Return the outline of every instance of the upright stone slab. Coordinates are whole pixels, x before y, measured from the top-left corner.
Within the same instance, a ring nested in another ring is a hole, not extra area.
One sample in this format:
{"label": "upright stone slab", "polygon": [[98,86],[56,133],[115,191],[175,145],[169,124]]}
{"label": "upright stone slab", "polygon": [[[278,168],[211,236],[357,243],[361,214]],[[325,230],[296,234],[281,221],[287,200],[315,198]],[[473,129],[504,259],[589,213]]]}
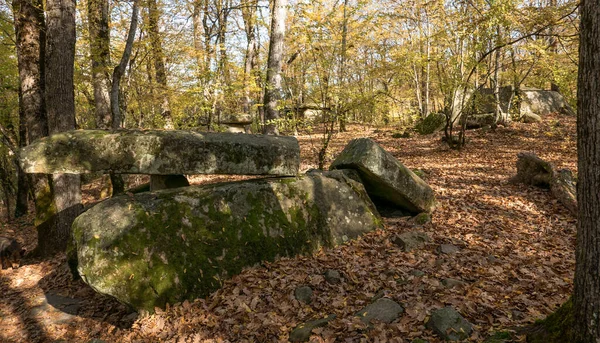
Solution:
{"label": "upright stone slab", "polygon": [[121,130],[115,131],[93,130],[74,130],[43,138],[22,149],[20,155],[22,165],[25,172],[50,174],[57,173],[73,173],[106,172],[159,175],[202,174],[277,175],[296,175],[299,167],[299,146],[295,137],[255,135],[245,135],[226,133],[204,133],[189,131],[162,131],[158,130],[138,131]]}
{"label": "upright stone slab", "polygon": [[360,175],[368,194],[387,201],[412,213],[432,212],[435,207],[435,200],[433,190],[420,178],[374,141],[367,138],[360,138],[351,141],[331,165],[331,169],[355,169]]}
{"label": "upright stone slab", "polygon": [[323,246],[328,247],[345,242],[371,230],[381,227],[381,219],[361,184],[348,178],[341,171],[333,171],[335,178],[316,174],[295,178],[264,179],[204,186],[197,186],[120,196],[101,202],[78,217],[73,224],[73,243],[69,252],[70,267],[76,267],[83,280],[100,293],[108,294],[139,310],[153,311],[154,307],[204,296],[217,289],[225,279],[241,272],[242,268],[279,257],[310,253]]}

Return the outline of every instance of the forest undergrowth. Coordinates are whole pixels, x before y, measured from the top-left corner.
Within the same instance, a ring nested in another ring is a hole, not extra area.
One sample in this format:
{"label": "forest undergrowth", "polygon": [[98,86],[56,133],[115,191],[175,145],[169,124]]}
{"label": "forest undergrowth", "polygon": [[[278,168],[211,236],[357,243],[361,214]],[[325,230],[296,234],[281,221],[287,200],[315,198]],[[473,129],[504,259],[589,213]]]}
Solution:
{"label": "forest undergrowth", "polygon": [[[576,169],[575,117],[549,116],[542,123],[530,124],[516,123],[493,131],[475,130],[468,132],[468,145],[461,150],[451,150],[441,140],[441,134],[392,139],[395,127],[377,128],[351,125],[349,132],[336,134],[331,144],[329,160],[338,153],[351,138],[368,136],[375,139],[409,168],[420,169],[435,192],[439,204],[429,223],[417,228],[408,218],[385,218],[385,229],[372,232],[347,245],[321,251],[314,255],[283,259],[249,268],[225,283],[221,289],[207,298],[175,305],[149,316],[140,317],[109,297],[99,295],[81,281],[73,281],[62,254],[48,261],[25,260],[25,265],[16,270],[0,271],[0,342],[87,342],[95,338],[110,342],[285,342],[295,326],[309,320],[335,314],[336,318],[326,326],[313,331],[312,342],[411,342],[418,337],[433,343],[440,340],[424,326],[432,310],[451,305],[476,327],[470,341],[481,341],[496,331],[517,331],[554,311],[572,293],[576,220],[547,190],[509,183],[508,179],[516,173],[515,163],[518,151],[531,151],[560,168]],[[405,311],[398,320],[390,324],[379,323],[368,329],[354,314],[378,296],[388,297],[403,305]],[[32,215],[9,223],[0,223],[0,235],[15,237],[28,251],[33,249],[37,240]],[[426,232],[433,240],[422,249],[404,253],[390,241],[396,234],[415,230]],[[320,135],[299,136],[302,153],[302,171],[316,167]],[[314,299],[309,305],[298,303],[293,294],[299,285],[311,285]],[[84,187],[85,202],[98,201],[99,187],[98,181]],[[336,269],[342,273],[342,283],[328,284],[322,275],[326,269]],[[438,254],[437,247],[444,243],[453,244],[461,249],[453,255]],[[230,179],[221,176],[192,178],[192,183],[205,183]],[[446,278],[461,280],[464,286],[445,288],[439,281]],[[515,340],[523,341],[524,337],[517,334]]]}

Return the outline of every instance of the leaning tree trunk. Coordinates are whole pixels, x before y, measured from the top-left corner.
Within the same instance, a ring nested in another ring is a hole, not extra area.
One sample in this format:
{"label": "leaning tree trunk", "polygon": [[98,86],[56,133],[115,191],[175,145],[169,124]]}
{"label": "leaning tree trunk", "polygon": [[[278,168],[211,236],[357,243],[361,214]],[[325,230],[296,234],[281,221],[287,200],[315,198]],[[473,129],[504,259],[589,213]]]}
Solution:
{"label": "leaning tree trunk", "polygon": [[[28,143],[48,135],[48,124],[44,101],[44,74],[45,34],[43,6],[42,0],[13,0],[13,8],[16,37],[16,47],[21,95],[20,108],[23,112],[27,134],[26,141]],[[31,188],[33,192],[36,212],[35,224],[37,227],[49,219],[49,200],[52,196],[49,183],[49,179],[47,175],[38,174],[31,177]]]}
{"label": "leaning tree trunk", "polygon": [[[46,107],[50,134],[75,129],[75,109],[73,76],[74,78],[74,62],[76,31],[75,26],[75,17],[76,5],[74,0],[47,0],[47,34],[45,63],[46,67],[45,88]],[[55,208],[54,225],[41,226],[38,232],[38,251],[43,255],[49,255],[65,249],[71,232],[71,224],[81,211],[81,200],[80,179],[79,175],[69,174],[54,174],[52,178],[53,200]]]}
{"label": "leaning tree trunk", "polygon": [[264,103],[265,134],[278,134],[278,129],[274,123],[266,124],[270,120],[275,120],[279,118],[278,101],[280,100],[282,91],[281,76],[285,31],[285,23],[287,11],[287,0],[274,0],[271,21],[271,31],[269,48],[267,72],[265,88]]}
{"label": "leaning tree trunk", "polygon": [[600,342],[600,192],[600,151],[598,147],[600,143],[600,85],[600,60],[597,55],[600,50],[600,0],[586,0],[581,3],[580,46],[580,51],[578,86],[578,183],[577,187],[578,213],[578,221],[576,255],[576,268],[574,286],[574,306],[575,330],[579,335],[582,342]]}

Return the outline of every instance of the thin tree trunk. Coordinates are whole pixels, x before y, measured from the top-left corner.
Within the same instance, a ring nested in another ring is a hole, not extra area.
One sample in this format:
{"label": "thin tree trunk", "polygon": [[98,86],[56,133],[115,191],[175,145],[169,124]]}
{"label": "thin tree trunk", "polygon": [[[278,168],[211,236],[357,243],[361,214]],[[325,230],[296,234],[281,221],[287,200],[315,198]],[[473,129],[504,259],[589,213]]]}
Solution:
{"label": "thin tree trunk", "polygon": [[156,75],[156,80],[159,86],[159,90],[161,101],[161,115],[164,121],[164,129],[173,129],[174,127],[170,107],[170,100],[167,81],[166,70],[159,28],[159,11],[157,3],[157,0],[148,0],[148,10],[149,14],[148,18],[149,28],[149,32],[154,62],[154,66]]}
{"label": "thin tree trunk", "polygon": [[578,118],[577,122],[578,154],[578,171],[577,194],[578,212],[576,258],[576,267],[574,285],[574,319],[575,325],[574,332],[579,335],[578,339],[583,343],[600,342],[600,192],[600,151],[598,147],[600,143],[600,85],[600,60],[597,55],[600,50],[600,0],[586,0],[581,3],[580,16],[581,14],[578,89]]}
{"label": "thin tree trunk", "polygon": [[[47,10],[47,33],[45,62],[46,68],[45,86],[46,107],[50,134],[75,129],[75,110],[73,77],[74,71],[75,42],[76,36],[75,17],[76,5],[74,0],[46,0]],[[80,176],[72,174],[53,174],[52,179],[53,200],[56,211],[53,225],[44,227],[38,231],[38,251],[45,256],[65,249],[71,233],[71,224],[82,209],[81,201]]]}
{"label": "thin tree trunk", "polygon": [[281,76],[285,30],[285,23],[287,12],[287,0],[274,0],[271,21],[271,29],[268,60],[267,65],[267,72],[265,88],[264,103],[265,112],[264,115],[265,124],[264,131],[265,134],[278,134],[278,130],[276,125],[267,121],[279,119],[278,101],[281,100],[282,84]]}
{"label": "thin tree trunk", "polygon": [[[15,166],[17,173],[17,190],[14,217],[18,218],[28,213],[29,185],[28,178],[22,169],[17,159]],[[22,147],[26,146],[26,121],[25,112],[21,105],[19,107],[19,131],[18,146]],[[18,96],[20,105],[22,102],[22,89],[20,86]]]}
{"label": "thin tree trunk", "polygon": [[111,115],[110,100],[110,96],[109,92],[110,88],[109,70],[110,62],[110,42],[109,19],[109,7],[108,0],[88,0],[88,24],[90,45],[92,86],[93,84],[96,124],[97,128],[104,129],[110,128],[112,120]]}
{"label": "thin tree trunk", "polygon": [[247,42],[247,46],[244,64],[244,98],[243,109],[244,113],[251,114],[251,94],[252,82],[254,78],[254,73],[257,65],[258,53],[258,46],[256,36],[256,13],[258,4],[258,0],[245,0],[242,5],[242,13]]}
{"label": "thin tree trunk", "polygon": [[111,91],[112,126],[114,130],[121,128],[122,124],[122,117],[120,112],[119,99],[120,82],[131,56],[136,31],[138,22],[139,0],[133,0],[132,17],[124,51],[119,63],[113,70],[113,79]]}

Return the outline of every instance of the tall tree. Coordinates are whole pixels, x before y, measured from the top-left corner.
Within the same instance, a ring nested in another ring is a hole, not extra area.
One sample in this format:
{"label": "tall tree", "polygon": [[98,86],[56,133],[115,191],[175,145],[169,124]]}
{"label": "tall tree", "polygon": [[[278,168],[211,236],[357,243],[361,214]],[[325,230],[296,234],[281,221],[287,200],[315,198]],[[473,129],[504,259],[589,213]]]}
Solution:
{"label": "tall tree", "polygon": [[600,60],[597,55],[600,50],[600,0],[585,0],[581,2],[580,47],[578,89],[577,99],[578,103],[577,133],[578,139],[578,176],[577,189],[578,211],[576,258],[576,267],[574,285],[574,315],[576,327],[574,331],[579,334],[578,340],[585,343],[600,342],[600,192],[600,151],[598,147],[600,143],[600,69]]}
{"label": "tall tree", "polygon": [[244,23],[244,29],[246,37],[247,46],[244,64],[244,93],[243,112],[249,114],[251,111],[251,91],[253,78],[258,61],[257,21],[256,19],[258,4],[258,0],[242,0],[242,15]]}
{"label": "tall tree", "polygon": [[94,100],[96,123],[97,128],[106,129],[111,126],[111,118],[110,97],[109,93],[110,87],[110,77],[109,73],[110,59],[110,50],[109,7],[108,0],[88,0],[88,26],[90,47],[92,83],[93,87]]}
{"label": "tall tree", "polygon": [[154,63],[155,74],[156,80],[159,86],[159,94],[161,98],[161,105],[160,107],[161,115],[164,121],[164,129],[174,129],[170,106],[170,99],[168,90],[167,77],[165,63],[165,58],[162,46],[159,25],[160,14],[157,2],[157,0],[148,0],[148,27]]}
{"label": "tall tree", "polygon": [[[76,32],[75,19],[76,7],[75,0],[46,0],[47,9],[46,18],[47,30],[45,64],[45,94],[49,133],[52,134],[75,129],[75,113],[74,86],[73,82]],[[80,179],[79,175],[69,174],[53,174],[52,179],[53,199],[56,212],[54,219],[54,225],[50,225],[38,232],[38,250],[43,255],[48,255],[64,249],[70,236],[72,222],[81,211],[81,200]]]}
{"label": "tall tree", "polygon": [[[264,103],[264,119],[266,123],[270,120],[275,120],[279,118],[278,101],[281,100],[282,86],[282,79],[281,75],[285,32],[285,24],[287,12],[287,0],[274,0],[273,5],[271,21],[271,29],[265,88]],[[278,130],[275,124],[271,124],[265,124],[264,134],[278,134]]]}
{"label": "tall tree", "polygon": [[[45,109],[44,98],[44,82],[45,28],[42,0],[13,0],[14,23],[16,34],[16,49],[18,62],[19,80],[21,93],[19,106],[23,117],[26,130],[26,144],[48,135],[48,122]],[[41,225],[49,219],[49,209],[52,196],[48,177],[44,175],[31,175],[31,186],[34,196],[34,201],[36,212],[35,226]]]}

